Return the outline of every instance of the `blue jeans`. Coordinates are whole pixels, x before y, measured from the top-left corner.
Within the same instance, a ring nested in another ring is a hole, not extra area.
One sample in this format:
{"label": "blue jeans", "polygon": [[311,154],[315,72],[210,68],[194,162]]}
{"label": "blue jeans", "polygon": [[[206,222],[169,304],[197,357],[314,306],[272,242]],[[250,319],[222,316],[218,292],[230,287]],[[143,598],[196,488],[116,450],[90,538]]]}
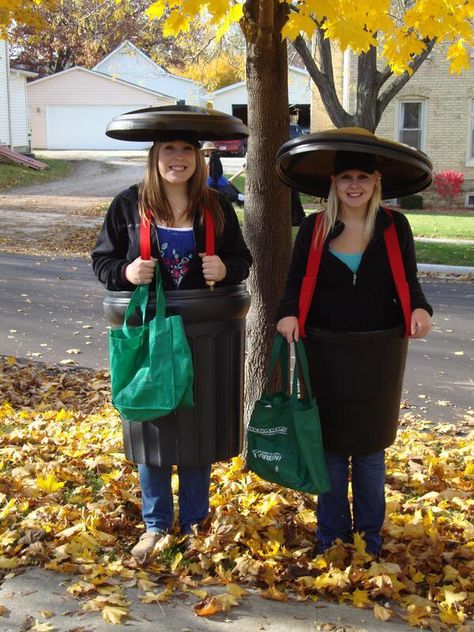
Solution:
{"label": "blue jeans", "polygon": [[[326,460],[331,487],[330,491],[318,496],[317,509],[317,532],[318,550],[323,551],[331,546],[337,538],[345,542],[352,542],[354,531],[364,535],[367,553],[378,554],[382,546],[382,539],[380,533],[385,518],[385,454],[383,450],[376,453],[358,456],[347,457],[326,452]],[[348,496],[349,470],[349,459],[351,463],[353,509],[352,516]]]}
{"label": "blue jeans", "polygon": [[[142,515],[147,531],[157,532],[162,531],[167,532],[172,529],[174,520],[173,497],[171,484],[172,466],[166,467],[150,466],[139,464],[138,468],[142,499]],[[178,466],[179,488],[179,521],[181,533],[188,534],[192,532],[192,526],[196,525],[206,517],[209,511],[209,492],[211,465],[202,465],[204,466],[191,467]]]}

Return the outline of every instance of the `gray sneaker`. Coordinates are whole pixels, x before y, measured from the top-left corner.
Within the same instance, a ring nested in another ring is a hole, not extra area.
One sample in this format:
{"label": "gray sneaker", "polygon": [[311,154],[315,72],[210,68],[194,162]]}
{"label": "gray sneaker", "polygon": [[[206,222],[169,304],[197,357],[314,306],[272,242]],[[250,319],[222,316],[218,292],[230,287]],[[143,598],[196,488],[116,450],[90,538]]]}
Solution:
{"label": "gray sneaker", "polygon": [[156,545],[159,540],[166,536],[166,533],[160,531],[158,532],[147,531],[141,535],[138,542],[131,550],[131,555],[141,561],[145,561],[150,557]]}

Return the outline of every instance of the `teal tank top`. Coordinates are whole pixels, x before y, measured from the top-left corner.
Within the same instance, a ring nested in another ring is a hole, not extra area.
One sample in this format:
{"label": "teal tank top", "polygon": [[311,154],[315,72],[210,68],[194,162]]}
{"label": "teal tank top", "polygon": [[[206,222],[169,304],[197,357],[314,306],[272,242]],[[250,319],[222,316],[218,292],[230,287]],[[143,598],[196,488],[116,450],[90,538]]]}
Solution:
{"label": "teal tank top", "polygon": [[333,254],[345,264],[349,267],[350,270],[355,274],[357,271],[361,261],[362,253],[346,253],[340,252],[330,249],[330,252]]}

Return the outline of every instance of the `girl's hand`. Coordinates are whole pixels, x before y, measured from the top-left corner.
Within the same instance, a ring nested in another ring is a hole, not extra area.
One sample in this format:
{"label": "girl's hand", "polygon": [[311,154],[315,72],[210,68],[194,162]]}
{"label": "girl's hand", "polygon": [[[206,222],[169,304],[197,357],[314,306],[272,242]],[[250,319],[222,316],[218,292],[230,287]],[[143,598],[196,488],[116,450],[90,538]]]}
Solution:
{"label": "girl's hand", "polygon": [[135,285],[150,284],[154,275],[156,264],[156,259],[152,258],[148,260],[144,260],[139,257],[125,268],[125,276],[128,281]]}
{"label": "girl's hand", "polygon": [[428,312],[421,308],[417,308],[412,312],[411,321],[411,337],[416,338],[421,338],[427,335],[431,328],[431,318]]}
{"label": "girl's hand", "polygon": [[288,343],[297,342],[299,339],[299,328],[298,319],[293,316],[288,316],[290,317],[285,317],[279,320],[276,326],[277,331],[283,336],[284,336]]}
{"label": "girl's hand", "polygon": [[202,259],[203,276],[206,281],[211,281],[218,282],[224,279],[226,275],[227,271],[225,264],[222,261],[219,256],[216,255],[208,256],[204,253],[199,253],[199,255]]}

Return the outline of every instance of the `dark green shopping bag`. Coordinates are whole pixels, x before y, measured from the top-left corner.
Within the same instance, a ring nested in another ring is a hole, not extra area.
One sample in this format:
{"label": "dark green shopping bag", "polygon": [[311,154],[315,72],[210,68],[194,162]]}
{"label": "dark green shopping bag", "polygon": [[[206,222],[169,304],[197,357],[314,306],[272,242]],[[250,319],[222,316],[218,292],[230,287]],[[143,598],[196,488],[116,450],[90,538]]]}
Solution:
{"label": "dark green shopping bag", "polygon": [[[114,406],[127,421],[144,421],[151,420],[167,415],[177,408],[193,406],[193,369],[191,352],[186,337],[181,316],[177,315],[165,317],[165,299],[158,264],[156,270],[156,316],[148,323],[144,322],[149,296],[149,285],[141,285],[136,288],[128,305],[122,328],[109,330],[109,342],[112,402]],[[142,317],[142,325],[130,328],[128,321],[138,308]]]}
{"label": "dark green shopping bag", "polygon": [[[274,340],[268,373],[269,379],[278,362],[281,368],[282,380],[282,391],[273,393],[265,392],[255,404],[247,430],[247,464],[250,469],[263,479],[296,490],[314,494],[322,493],[329,490],[330,486],[325,461],[317,404],[311,393],[307,361],[302,341],[295,343],[296,362],[293,374],[291,395],[287,395],[288,345],[283,337],[278,333]],[[306,396],[303,400],[298,397],[297,383],[298,364]]]}

